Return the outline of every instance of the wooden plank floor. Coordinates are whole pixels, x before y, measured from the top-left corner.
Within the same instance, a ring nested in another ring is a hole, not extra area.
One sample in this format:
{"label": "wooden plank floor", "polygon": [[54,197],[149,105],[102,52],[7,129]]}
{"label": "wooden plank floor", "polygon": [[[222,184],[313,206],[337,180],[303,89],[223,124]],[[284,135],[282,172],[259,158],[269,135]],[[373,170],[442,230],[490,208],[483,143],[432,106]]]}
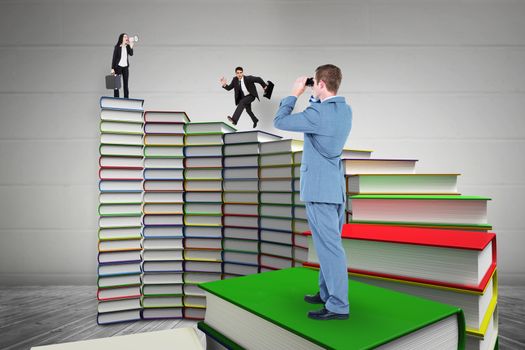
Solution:
{"label": "wooden plank floor", "polygon": [[[0,349],[4,350],[25,349],[35,346],[137,333],[181,327],[196,327],[196,322],[187,320],[142,321],[112,325],[100,326],[96,324],[96,287],[84,286],[58,286],[34,287],[21,286],[19,287],[0,287]],[[499,319],[500,349],[525,349],[525,286],[500,286],[499,293]],[[202,343],[205,343],[203,334],[199,331]]]}

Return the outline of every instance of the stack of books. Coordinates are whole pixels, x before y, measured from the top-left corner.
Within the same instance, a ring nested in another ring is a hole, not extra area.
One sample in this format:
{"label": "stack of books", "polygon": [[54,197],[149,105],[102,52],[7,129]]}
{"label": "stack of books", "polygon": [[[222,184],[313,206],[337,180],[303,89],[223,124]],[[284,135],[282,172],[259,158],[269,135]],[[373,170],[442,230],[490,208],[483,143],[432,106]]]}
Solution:
{"label": "stack of books", "polygon": [[350,313],[347,320],[321,322],[307,318],[307,312],[319,308],[303,301],[304,294],[314,293],[318,287],[318,272],[310,269],[298,267],[203,284],[208,302],[208,307],[204,321],[197,325],[206,335],[208,349],[392,349],[463,349],[465,341],[463,312],[458,307],[452,306],[354,281],[349,281]]}
{"label": "stack of books", "polygon": [[[352,223],[344,226],[342,234],[344,247],[346,252],[348,270],[352,279],[374,285],[460,307],[465,313],[467,337],[466,341],[468,349],[494,349],[498,333],[497,310],[496,234],[478,231],[467,232],[460,230],[361,224]],[[303,243],[309,247],[308,266],[319,267],[314,245],[308,231],[303,237]]]}
{"label": "stack of books", "polygon": [[141,319],[141,289],[142,235],[141,231],[143,167],[143,100],[102,97],[100,101],[101,111],[100,129],[101,133],[99,168],[99,193],[100,204],[98,209],[100,217],[98,235],[99,240],[98,251],[98,290],[97,297],[99,301],[97,323],[103,324]]}
{"label": "stack of books", "polygon": [[223,198],[224,202],[223,255],[224,262],[223,266],[224,278],[259,273],[259,151],[262,143],[280,140],[279,136],[259,131],[249,131],[224,134],[224,156],[223,161],[224,167]]}
{"label": "stack of books", "polygon": [[[294,203],[294,154],[303,150],[303,141],[290,139],[269,142],[261,145],[259,162],[260,166],[260,204],[259,208],[260,220],[260,259],[261,271],[267,271],[292,267],[297,263],[294,257],[293,241],[294,223],[294,209],[298,208],[299,204]],[[306,222],[300,222],[304,225],[296,225],[295,230],[304,231],[308,227]]]}
{"label": "stack of books", "polygon": [[189,120],[185,112],[169,111],[146,111],[145,116],[145,134],[144,138],[145,150],[144,189],[143,210],[144,214],[143,223],[143,241],[144,251],[143,256],[142,315],[143,319],[178,318],[183,318],[183,164],[184,126]]}
{"label": "stack of books", "polygon": [[187,123],[184,150],[185,159],[184,182],[185,195],[184,200],[184,256],[185,260],[184,269],[184,295],[185,317],[195,319],[203,319],[206,302],[203,292],[196,285],[201,282],[222,279],[222,189],[223,169],[222,165],[223,147],[223,133],[236,131],[223,122],[206,122],[202,123]]}

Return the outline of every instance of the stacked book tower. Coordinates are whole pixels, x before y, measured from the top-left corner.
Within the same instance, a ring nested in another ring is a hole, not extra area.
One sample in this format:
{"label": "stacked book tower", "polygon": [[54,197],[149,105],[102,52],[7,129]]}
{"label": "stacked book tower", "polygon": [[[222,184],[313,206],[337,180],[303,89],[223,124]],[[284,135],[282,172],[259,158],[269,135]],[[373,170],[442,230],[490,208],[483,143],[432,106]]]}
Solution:
{"label": "stacked book tower", "polygon": [[183,318],[183,166],[184,126],[189,120],[185,112],[167,111],[146,111],[145,116],[144,154],[145,158],[144,178],[143,219],[143,281],[141,293],[142,318],[147,319],[170,318]]}
{"label": "stacked book tower", "polygon": [[[487,197],[459,195],[457,187],[457,174],[417,174],[415,170],[416,160],[404,159],[364,159],[348,158],[343,161],[345,165],[348,197],[348,219],[350,223],[343,230],[343,242],[347,255],[348,269],[352,279],[457,306],[464,311],[466,322],[466,349],[493,349],[497,347],[498,329],[497,306],[496,235],[487,231],[491,228],[487,221]],[[307,234],[301,245],[309,245],[308,266],[318,266],[314,247]]]}
{"label": "stacked book tower", "polygon": [[184,295],[185,317],[192,319],[203,319],[206,303],[204,293],[197,285],[202,282],[218,280],[222,279],[222,208],[223,204],[222,193],[223,168],[222,164],[223,150],[223,133],[236,131],[223,122],[196,122],[186,124],[186,131],[184,151],[185,159],[184,184],[185,195],[184,200]]}
{"label": "stacked book tower", "polygon": [[250,131],[224,134],[224,171],[223,194],[224,208],[223,227],[223,270],[225,278],[258,273],[259,269],[259,151],[263,143],[279,140],[279,136],[259,131]]}
{"label": "stacked book tower", "polygon": [[141,221],[142,212],[143,156],[143,100],[133,99],[118,99],[103,97],[100,100],[100,129],[101,133],[99,166],[99,195],[100,203],[99,208],[98,253],[98,290],[97,297],[99,301],[97,323],[103,324],[140,319],[142,242]]}

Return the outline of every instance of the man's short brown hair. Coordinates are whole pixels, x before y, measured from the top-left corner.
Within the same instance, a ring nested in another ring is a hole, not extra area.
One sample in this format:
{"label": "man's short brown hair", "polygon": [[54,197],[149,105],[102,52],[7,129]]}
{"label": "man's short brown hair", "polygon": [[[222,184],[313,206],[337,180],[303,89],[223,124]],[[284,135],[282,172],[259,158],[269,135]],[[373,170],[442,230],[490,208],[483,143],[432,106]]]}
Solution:
{"label": "man's short brown hair", "polygon": [[321,80],[325,82],[327,90],[335,94],[337,93],[342,80],[342,74],[340,69],[336,66],[332,64],[325,64],[317,68],[315,72],[315,77],[318,84]]}

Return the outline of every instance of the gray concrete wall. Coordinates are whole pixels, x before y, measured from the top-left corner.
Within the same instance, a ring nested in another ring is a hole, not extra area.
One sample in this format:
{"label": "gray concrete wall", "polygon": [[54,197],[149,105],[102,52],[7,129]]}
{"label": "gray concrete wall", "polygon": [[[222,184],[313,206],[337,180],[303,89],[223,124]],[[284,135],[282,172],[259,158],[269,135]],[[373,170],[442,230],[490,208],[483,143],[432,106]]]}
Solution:
{"label": "gray concrete wall", "polygon": [[[418,172],[460,172],[460,192],[494,198],[489,205],[489,220],[498,236],[500,282],[525,284],[524,223],[521,218],[525,193],[523,150],[525,146],[525,2],[500,0],[460,1],[313,1],[241,0],[205,1],[41,1],[0,1],[0,284],[28,284],[95,283],[97,239],[98,98],[105,93],[103,77],[109,72],[112,49],[120,32],[139,33],[140,41],[130,62],[130,97],[145,98],[147,109],[185,110],[194,121],[222,120],[233,111],[233,95],[221,89],[217,80],[223,75],[230,79],[237,64],[245,67],[245,73],[259,75],[276,83],[275,98],[254,104],[254,112],[261,118],[260,129],[274,133],[272,118],[280,99],[288,94],[293,81],[298,75],[310,75],[319,64],[334,63],[342,67],[344,78],[340,91],[354,107],[354,126],[347,146],[375,150],[374,157],[403,157],[420,159]],[[238,127],[248,130],[252,126],[244,115]],[[284,136],[301,137],[297,134],[279,132]],[[306,106],[306,96],[297,107]]]}

